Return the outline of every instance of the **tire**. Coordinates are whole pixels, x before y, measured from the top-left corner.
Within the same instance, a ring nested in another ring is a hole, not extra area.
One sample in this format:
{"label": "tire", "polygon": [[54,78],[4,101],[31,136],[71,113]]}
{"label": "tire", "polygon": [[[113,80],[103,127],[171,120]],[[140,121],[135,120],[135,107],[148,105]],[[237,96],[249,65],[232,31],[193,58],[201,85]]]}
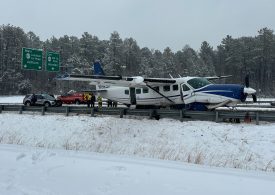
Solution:
{"label": "tire", "polygon": [[62,101],[58,100],[56,102],[56,106],[58,107],[62,106]]}
{"label": "tire", "polygon": [[26,106],[31,106],[31,102],[28,101],[26,102],[25,103]]}
{"label": "tire", "polygon": [[48,102],[45,102],[44,105],[46,107],[50,107],[52,105]]}
{"label": "tire", "polygon": [[77,100],[76,99],[75,104],[79,105],[81,103],[79,102],[81,101]]}

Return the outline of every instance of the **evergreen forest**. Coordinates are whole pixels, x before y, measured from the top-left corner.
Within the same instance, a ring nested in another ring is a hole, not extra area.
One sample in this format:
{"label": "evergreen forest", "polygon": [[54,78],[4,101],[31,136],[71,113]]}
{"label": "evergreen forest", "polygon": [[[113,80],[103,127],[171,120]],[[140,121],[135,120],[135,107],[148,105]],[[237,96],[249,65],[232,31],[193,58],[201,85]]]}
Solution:
{"label": "evergreen forest", "polygon": [[[58,81],[54,79],[58,74],[79,74],[88,75],[92,74],[92,65],[95,60],[100,60],[105,71],[106,75],[113,75],[155,77],[165,77],[194,76],[207,76],[232,75],[232,77],[218,81],[224,83],[229,83],[244,84],[244,77],[249,74],[250,78],[250,85],[257,90],[258,96],[266,97],[275,96],[275,36],[273,30],[268,28],[259,29],[255,37],[244,37],[234,38],[229,35],[225,36],[217,47],[213,48],[206,40],[201,43],[201,47],[197,51],[185,44],[180,51],[172,51],[168,46],[162,51],[155,49],[145,47],[141,48],[135,39],[131,37],[123,40],[117,31],[111,32],[109,40],[101,40],[96,36],[85,31],[81,37],[71,36],[65,35],[59,38],[53,36],[45,41],[41,41],[39,37],[33,32],[25,32],[22,28],[7,24],[9,25],[0,25],[0,95],[8,95],[23,94],[37,92],[44,92],[58,94],[64,93],[70,90],[87,90],[91,87],[86,84],[88,83],[67,81]],[[60,53],[60,72],[35,71],[25,70],[21,69],[21,59],[22,47],[43,49],[45,51],[54,51]]]}

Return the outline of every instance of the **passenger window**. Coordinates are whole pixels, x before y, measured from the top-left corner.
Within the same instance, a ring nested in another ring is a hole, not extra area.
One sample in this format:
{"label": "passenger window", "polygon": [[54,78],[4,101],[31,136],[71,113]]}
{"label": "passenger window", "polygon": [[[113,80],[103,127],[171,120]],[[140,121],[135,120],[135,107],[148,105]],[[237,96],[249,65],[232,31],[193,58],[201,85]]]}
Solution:
{"label": "passenger window", "polygon": [[141,94],[141,89],[136,89],[136,94]]}
{"label": "passenger window", "polygon": [[128,95],[129,95],[129,90],[125,90],[125,94]]}
{"label": "passenger window", "polygon": [[148,88],[143,88],[143,93],[148,93]]}
{"label": "passenger window", "polygon": [[189,91],[190,89],[187,85],[183,84],[182,86],[182,90],[185,91]]}
{"label": "passenger window", "polygon": [[178,89],[178,85],[173,85],[173,91],[177,91]]}
{"label": "passenger window", "polygon": [[158,87],[153,87],[154,90],[158,92],[159,91],[159,87],[157,86]]}
{"label": "passenger window", "polygon": [[165,85],[167,86],[163,86],[163,91],[170,91],[170,85]]}

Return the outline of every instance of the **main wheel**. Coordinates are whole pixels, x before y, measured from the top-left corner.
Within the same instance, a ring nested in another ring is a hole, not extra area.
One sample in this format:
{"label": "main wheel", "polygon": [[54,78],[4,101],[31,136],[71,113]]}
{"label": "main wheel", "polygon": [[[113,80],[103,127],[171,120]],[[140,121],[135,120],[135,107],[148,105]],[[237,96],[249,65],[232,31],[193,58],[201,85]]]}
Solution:
{"label": "main wheel", "polygon": [[26,106],[31,106],[31,102],[28,101],[26,102],[25,103]]}
{"label": "main wheel", "polygon": [[50,103],[49,102],[45,102],[44,105],[46,107],[50,107]]}

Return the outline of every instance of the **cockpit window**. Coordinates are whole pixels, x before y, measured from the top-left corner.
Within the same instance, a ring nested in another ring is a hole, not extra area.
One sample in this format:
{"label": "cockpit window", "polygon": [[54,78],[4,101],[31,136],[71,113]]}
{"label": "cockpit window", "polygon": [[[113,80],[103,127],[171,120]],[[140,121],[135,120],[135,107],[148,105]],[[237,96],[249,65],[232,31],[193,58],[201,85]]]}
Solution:
{"label": "cockpit window", "polygon": [[194,89],[198,89],[210,84],[212,83],[207,80],[208,79],[202,78],[194,78],[189,80],[186,82],[194,88]]}

